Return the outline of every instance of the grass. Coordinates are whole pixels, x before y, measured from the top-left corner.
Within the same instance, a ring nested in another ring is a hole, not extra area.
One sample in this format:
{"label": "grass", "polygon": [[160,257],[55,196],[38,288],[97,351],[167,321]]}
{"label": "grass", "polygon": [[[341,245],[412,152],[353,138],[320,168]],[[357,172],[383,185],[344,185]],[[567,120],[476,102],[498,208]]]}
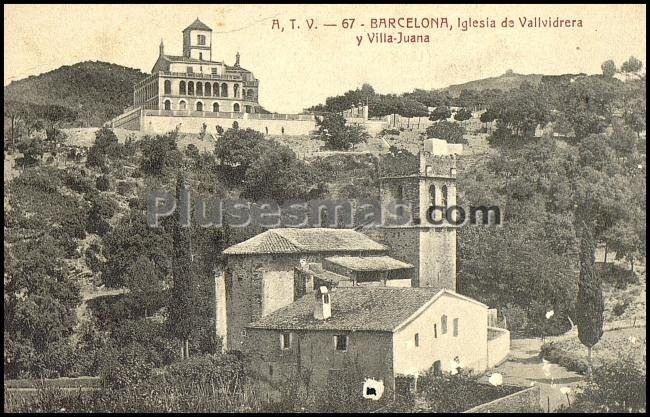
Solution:
{"label": "grass", "polygon": [[[593,366],[597,367],[625,355],[629,354],[634,361],[645,367],[646,345],[646,327],[642,327],[630,328],[617,330],[605,331],[599,342],[592,349]],[[587,367],[587,361],[588,349],[579,340],[577,336],[572,338],[542,345],[542,356],[551,362],[556,363],[570,370],[585,374]]]}

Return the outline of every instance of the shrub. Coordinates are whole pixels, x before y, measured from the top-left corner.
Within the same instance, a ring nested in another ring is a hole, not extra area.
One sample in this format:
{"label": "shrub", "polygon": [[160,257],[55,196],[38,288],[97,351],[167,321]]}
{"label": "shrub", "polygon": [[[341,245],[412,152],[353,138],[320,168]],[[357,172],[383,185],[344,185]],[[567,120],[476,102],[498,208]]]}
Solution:
{"label": "shrub", "polygon": [[104,361],[100,368],[100,376],[104,385],[113,388],[123,388],[130,385],[138,384],[151,376],[153,365],[149,359],[150,355],[147,349],[137,342],[133,342],[125,346],[118,348],[112,345],[103,351]]}
{"label": "shrub", "polygon": [[646,373],[645,368],[636,363],[632,357],[628,355],[610,361],[595,369],[592,376],[582,390],[577,393],[573,411],[601,412],[619,412],[623,413],[632,412],[644,412],[646,408]]}
{"label": "shrub", "polygon": [[106,175],[102,175],[96,179],[96,188],[100,191],[108,191],[110,187],[110,181],[108,176]]}
{"label": "shrub", "polygon": [[478,377],[469,372],[462,371],[454,375],[447,373],[440,375],[436,375],[434,371],[430,370],[418,378],[418,393],[422,394],[427,403],[430,412],[461,412],[473,407],[519,391],[521,388],[509,386],[495,386],[478,383]]}
{"label": "shrub", "polygon": [[619,316],[623,315],[625,311],[630,304],[629,300],[624,300],[626,301],[618,301],[615,305],[612,310],[614,315]]}
{"label": "shrub", "polygon": [[588,367],[588,363],[586,359],[566,351],[555,346],[553,342],[549,342],[542,345],[539,356],[553,363],[555,363],[571,371],[574,371],[582,374],[586,374]]}

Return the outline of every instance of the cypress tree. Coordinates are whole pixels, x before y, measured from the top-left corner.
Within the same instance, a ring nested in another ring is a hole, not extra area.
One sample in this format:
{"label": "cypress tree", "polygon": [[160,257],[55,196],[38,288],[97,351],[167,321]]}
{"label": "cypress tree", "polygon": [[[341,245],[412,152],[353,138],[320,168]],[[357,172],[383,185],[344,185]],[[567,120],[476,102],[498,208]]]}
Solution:
{"label": "cypress tree", "polygon": [[600,339],[603,333],[603,317],[604,303],[600,278],[594,270],[595,258],[595,245],[592,232],[583,220],[581,225],[580,246],[580,272],[576,305],[576,324],[578,328],[578,335],[580,342],[588,348],[588,374],[591,375],[592,371],[592,348]]}
{"label": "cypress tree", "polygon": [[176,197],[177,205],[173,220],[173,258],[172,262],[173,282],[172,294],[169,307],[169,329],[174,336],[182,341],[181,354],[182,358],[189,357],[189,339],[194,328],[196,314],[194,299],[194,278],[191,265],[192,261],[191,246],[191,231],[184,207],[189,207],[189,196],[188,185],[183,174],[179,173],[176,186]]}

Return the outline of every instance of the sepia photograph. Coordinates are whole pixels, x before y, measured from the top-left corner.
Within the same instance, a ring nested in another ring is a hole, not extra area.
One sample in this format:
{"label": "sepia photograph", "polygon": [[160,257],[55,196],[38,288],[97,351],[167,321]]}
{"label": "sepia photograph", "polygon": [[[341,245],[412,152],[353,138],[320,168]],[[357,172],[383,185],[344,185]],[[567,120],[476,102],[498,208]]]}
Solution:
{"label": "sepia photograph", "polygon": [[4,4],[4,413],[646,413],[646,5],[404,4]]}

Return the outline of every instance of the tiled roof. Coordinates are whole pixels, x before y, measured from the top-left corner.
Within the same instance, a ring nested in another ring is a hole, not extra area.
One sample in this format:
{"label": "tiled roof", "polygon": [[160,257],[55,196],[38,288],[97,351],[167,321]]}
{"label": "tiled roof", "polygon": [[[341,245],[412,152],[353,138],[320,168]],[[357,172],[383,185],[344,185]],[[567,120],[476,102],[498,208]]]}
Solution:
{"label": "tiled roof", "polygon": [[202,22],[197,18],[193,23],[183,30],[183,32],[187,31],[188,30],[201,30],[212,31],[212,29]]}
{"label": "tiled roof", "polygon": [[326,260],[343,267],[355,271],[381,271],[402,269],[409,268],[413,268],[413,265],[400,261],[389,256],[371,256],[367,257],[345,256],[328,257]]}
{"label": "tiled roof", "polygon": [[302,253],[349,251],[383,251],[388,250],[385,246],[376,242],[359,232],[348,229],[310,228],[279,228],[268,230],[245,241],[227,248],[223,253],[227,255],[242,254]]}
{"label": "tiled roof", "polygon": [[312,263],[307,266],[303,268],[299,267],[297,269],[305,273],[311,274],[317,278],[322,280],[327,281],[333,284],[337,284],[342,281],[349,281],[353,280],[349,277],[338,274],[330,271],[324,270],[320,264]]}
{"label": "tiled roof", "polygon": [[313,294],[308,294],[295,302],[268,315],[246,326],[254,328],[285,330],[334,330],[351,331],[355,330],[392,332],[396,329],[436,296],[447,291],[430,288],[361,287],[337,287],[331,290],[331,305],[332,317],[326,320],[318,320],[313,317],[313,308],[314,298]]}

